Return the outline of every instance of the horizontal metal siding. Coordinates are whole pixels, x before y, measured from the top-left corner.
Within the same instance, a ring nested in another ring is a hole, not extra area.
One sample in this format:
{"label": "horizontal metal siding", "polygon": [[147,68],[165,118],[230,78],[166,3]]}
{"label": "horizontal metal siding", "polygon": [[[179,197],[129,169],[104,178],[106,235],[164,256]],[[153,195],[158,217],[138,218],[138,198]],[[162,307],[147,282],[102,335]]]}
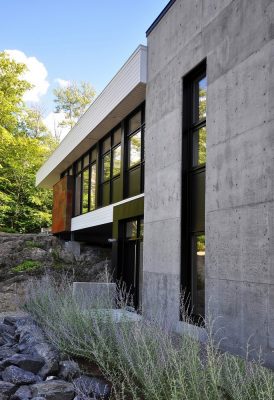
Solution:
{"label": "horizontal metal siding", "polygon": [[141,194],[121,201],[110,205],[82,215],[72,218],[71,223],[71,231],[74,231],[91,227],[105,224],[113,222],[113,208],[118,205],[131,201],[144,196],[145,195]]}
{"label": "horizontal metal siding", "polygon": [[144,67],[146,71],[146,47],[140,45],[137,49],[126,63],[119,71],[86,112],[68,134],[51,156],[44,164],[37,173],[36,180],[37,184],[41,183],[60,163],[64,159],[71,153],[76,146],[82,142],[85,138],[130,92],[141,82],[146,83],[146,75],[144,72]]}

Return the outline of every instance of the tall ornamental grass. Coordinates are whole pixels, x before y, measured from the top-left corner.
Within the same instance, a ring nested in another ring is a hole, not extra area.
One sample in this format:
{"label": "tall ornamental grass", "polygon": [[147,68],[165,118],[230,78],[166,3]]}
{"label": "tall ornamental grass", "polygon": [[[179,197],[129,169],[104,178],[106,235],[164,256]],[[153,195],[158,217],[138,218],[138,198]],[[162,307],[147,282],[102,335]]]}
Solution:
{"label": "tall ornamental grass", "polygon": [[[206,343],[202,345],[198,340],[188,335],[177,336],[165,330],[159,320],[149,321],[140,318],[133,322],[128,320],[125,313],[118,321],[110,307],[103,311],[98,304],[91,304],[90,309],[82,310],[80,301],[73,298],[71,284],[65,280],[57,285],[53,280],[48,277],[41,281],[34,281],[30,286],[26,300],[25,308],[43,328],[51,341],[60,351],[72,357],[81,358],[97,364],[105,378],[112,383],[112,399],[157,400],[274,400],[274,374],[259,363],[220,352],[209,331]],[[121,310],[126,307],[127,302],[119,291],[118,296]]]}

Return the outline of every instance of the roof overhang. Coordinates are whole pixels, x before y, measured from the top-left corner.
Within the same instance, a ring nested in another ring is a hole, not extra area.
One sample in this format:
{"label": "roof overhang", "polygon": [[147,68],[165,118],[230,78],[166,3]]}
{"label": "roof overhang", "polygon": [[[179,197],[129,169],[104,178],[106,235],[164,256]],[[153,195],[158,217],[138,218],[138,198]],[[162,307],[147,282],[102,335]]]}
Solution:
{"label": "roof overhang", "polygon": [[140,45],[114,77],[89,108],[67,135],[50,157],[42,166],[37,173],[36,178],[36,185],[42,187],[51,188],[60,178],[60,174],[82,155],[86,151],[96,143],[141,103],[145,100],[147,73],[147,50],[146,46]]}

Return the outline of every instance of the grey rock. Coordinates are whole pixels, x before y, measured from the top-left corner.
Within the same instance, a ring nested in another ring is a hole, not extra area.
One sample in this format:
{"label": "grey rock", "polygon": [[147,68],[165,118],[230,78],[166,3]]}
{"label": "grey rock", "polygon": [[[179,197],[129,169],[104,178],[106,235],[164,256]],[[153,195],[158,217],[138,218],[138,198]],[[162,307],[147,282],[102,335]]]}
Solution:
{"label": "grey rock", "polygon": [[3,321],[3,323],[7,325],[14,326],[16,322],[17,318],[18,317],[6,316]]}
{"label": "grey rock", "polygon": [[25,371],[22,369],[16,366],[10,365],[12,366],[7,367],[2,373],[2,377],[4,381],[10,382],[18,385],[23,384],[31,384],[39,381],[41,378],[31,372],[27,371]]}
{"label": "grey rock", "polygon": [[71,380],[79,376],[80,376],[80,369],[78,363],[74,362],[76,361],[65,360],[60,362],[59,365],[60,368],[59,377],[66,380]]}
{"label": "grey rock", "polygon": [[54,380],[46,382],[45,382],[32,385],[31,388],[34,397],[42,397],[48,400],[73,400],[74,396],[75,396],[75,392],[74,388],[72,384],[61,380]]}
{"label": "grey rock", "polygon": [[16,391],[16,386],[10,382],[0,381],[0,395],[4,395],[9,396]]}
{"label": "grey rock", "polygon": [[59,371],[59,364],[57,360],[49,360],[51,361],[46,361],[45,365],[42,367],[38,374],[43,380],[46,379],[47,376],[57,374]]}
{"label": "grey rock", "polygon": [[11,357],[15,354],[16,354],[15,350],[14,350],[11,348],[0,348],[0,361],[1,361],[7,358]]}
{"label": "grey rock", "polygon": [[37,396],[36,397],[32,397],[32,399],[30,400],[45,400],[45,397]]}
{"label": "grey rock", "polygon": [[34,373],[38,373],[45,363],[45,361],[42,357],[34,355],[26,354],[15,354],[10,357],[3,360],[0,364],[0,366],[6,367],[10,365],[15,365],[24,370],[29,371]]}
{"label": "grey rock", "polygon": [[16,328],[13,326],[3,323],[1,323],[0,326],[0,334],[3,333],[7,333],[11,335],[12,336],[16,335],[15,334],[15,332]]}
{"label": "grey rock", "polygon": [[108,399],[110,395],[110,388],[109,384],[101,379],[100,379],[93,377],[85,376],[83,375],[73,381],[73,383],[75,387],[78,394],[88,396],[92,395],[96,398],[103,399]]}
{"label": "grey rock", "polygon": [[11,396],[11,400],[23,400],[30,399],[32,397],[32,393],[29,386],[25,385],[21,386],[17,389],[15,393]]}

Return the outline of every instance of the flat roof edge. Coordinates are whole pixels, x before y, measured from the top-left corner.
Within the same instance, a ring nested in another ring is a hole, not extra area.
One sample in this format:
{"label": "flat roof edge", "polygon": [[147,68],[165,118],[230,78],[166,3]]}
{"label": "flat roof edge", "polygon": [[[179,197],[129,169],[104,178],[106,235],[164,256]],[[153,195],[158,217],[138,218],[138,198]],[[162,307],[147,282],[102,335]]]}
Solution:
{"label": "flat roof edge", "polygon": [[147,30],[146,33],[146,37],[148,37],[148,36],[158,24],[167,12],[175,2],[177,0],[170,0],[168,4],[166,6],[154,21]]}

